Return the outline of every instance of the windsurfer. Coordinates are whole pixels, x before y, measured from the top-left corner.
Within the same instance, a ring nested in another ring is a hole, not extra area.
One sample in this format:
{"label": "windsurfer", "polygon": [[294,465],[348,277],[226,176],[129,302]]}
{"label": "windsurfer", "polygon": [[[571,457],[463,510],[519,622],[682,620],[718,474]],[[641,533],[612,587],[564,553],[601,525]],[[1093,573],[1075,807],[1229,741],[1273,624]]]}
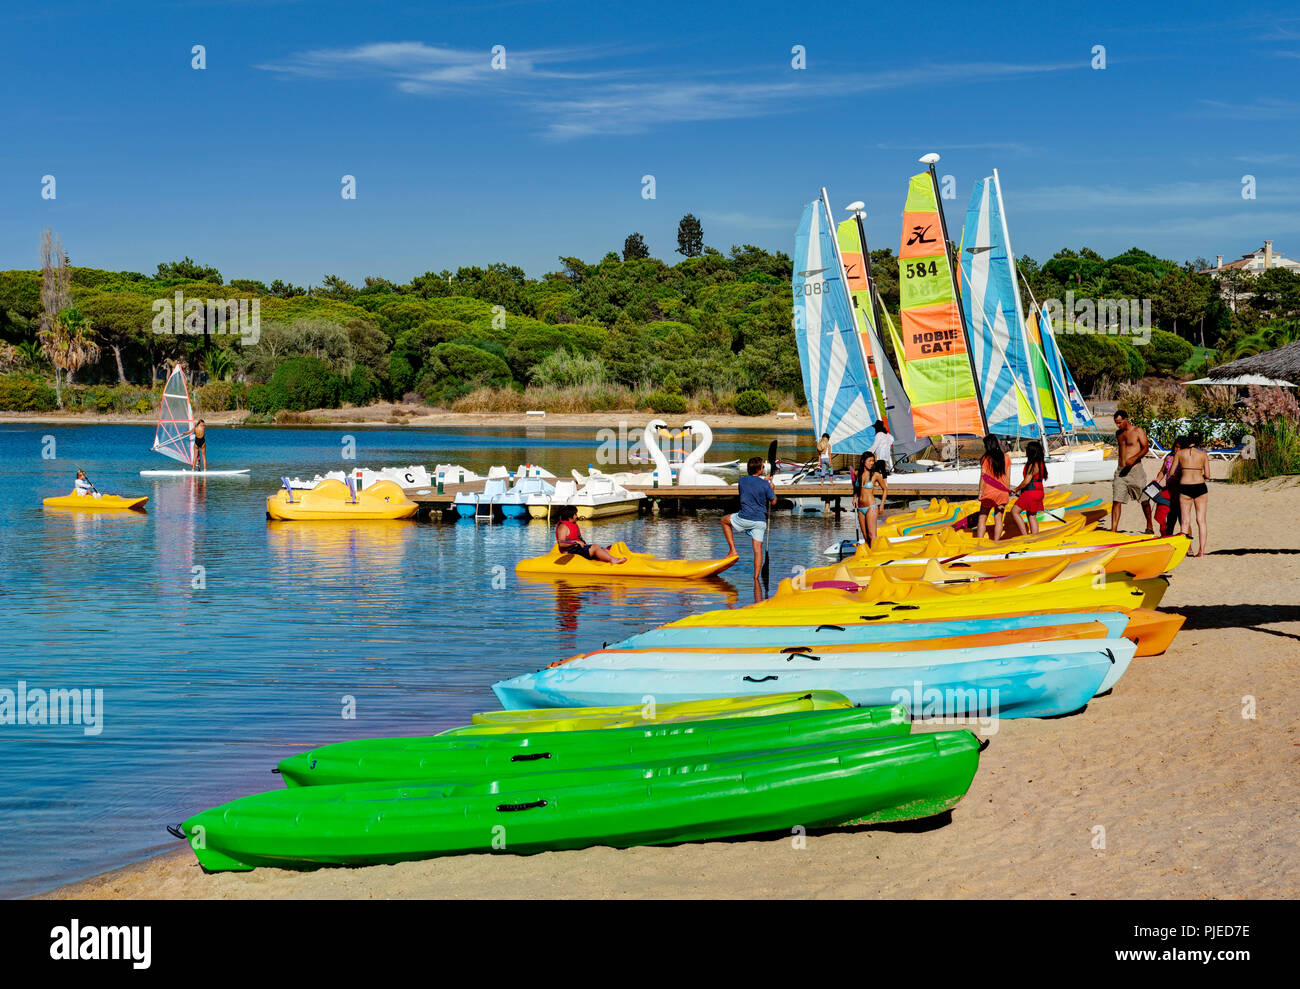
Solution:
{"label": "windsurfer", "polygon": [[207,467],[206,460],[206,441],[205,436],[206,428],[204,420],[198,419],[195,423],[194,428],[181,437],[192,435],[194,439],[194,468],[206,471]]}

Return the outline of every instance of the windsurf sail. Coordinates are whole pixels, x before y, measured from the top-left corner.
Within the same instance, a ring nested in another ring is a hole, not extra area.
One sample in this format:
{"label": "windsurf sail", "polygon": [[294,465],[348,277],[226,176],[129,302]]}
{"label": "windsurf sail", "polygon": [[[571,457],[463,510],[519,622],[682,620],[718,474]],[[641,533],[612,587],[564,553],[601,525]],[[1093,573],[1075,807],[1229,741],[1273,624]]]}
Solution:
{"label": "windsurf sail", "polygon": [[792,280],[794,324],[805,392],[816,435],[829,434],[833,453],[857,453],[869,448],[874,437],[874,422],[878,418],[869,371],[858,336],[829,210],[824,197],[806,205],[797,229]]}
{"label": "windsurf sail", "polygon": [[194,448],[192,432],[194,425],[193,413],[183,370],[178,363],[168,376],[161,399],[153,450],[189,466],[194,466]]}
{"label": "windsurf sail", "polygon": [[908,390],[916,433],[928,436],[965,434],[983,436],[986,430],[981,397],[978,392],[970,356],[933,175],[926,171],[911,178],[905,206],[900,257],[901,348],[896,352],[901,366],[905,366],[903,381]]}
{"label": "windsurf sail", "polygon": [[894,439],[893,450],[900,455],[916,452],[928,446],[928,441],[917,442],[910,403],[906,391],[895,372],[881,341],[878,324],[884,305],[877,305],[879,297],[871,277],[869,255],[860,219],[843,220],[837,227],[837,238],[858,329],[873,383],[873,392],[881,417]]}
{"label": "windsurf sail", "polygon": [[1018,290],[1014,258],[1011,252],[996,171],[993,176],[976,180],[967,215],[960,256],[963,279],[962,301],[971,335],[971,350],[990,432],[1010,436],[1045,436],[1030,344]]}

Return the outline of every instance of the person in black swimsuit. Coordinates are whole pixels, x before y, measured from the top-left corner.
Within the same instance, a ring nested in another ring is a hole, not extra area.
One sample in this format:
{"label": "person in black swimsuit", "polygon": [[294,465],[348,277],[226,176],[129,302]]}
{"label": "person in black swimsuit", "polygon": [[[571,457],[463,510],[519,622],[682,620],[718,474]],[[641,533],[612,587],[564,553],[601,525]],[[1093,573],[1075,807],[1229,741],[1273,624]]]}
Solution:
{"label": "person in black swimsuit", "polygon": [[[205,435],[206,427],[203,419],[198,419],[192,431],[194,438],[195,467],[206,471],[206,440]],[[203,467],[199,468],[200,459]]]}
{"label": "person in black swimsuit", "polygon": [[1198,531],[1198,551],[1194,556],[1203,557],[1206,551],[1208,486],[1206,482],[1209,475],[1209,458],[1201,447],[1204,438],[1199,434],[1192,434],[1189,438],[1188,447],[1179,451],[1173,468],[1178,477],[1181,508],[1183,534],[1191,538],[1193,517]]}

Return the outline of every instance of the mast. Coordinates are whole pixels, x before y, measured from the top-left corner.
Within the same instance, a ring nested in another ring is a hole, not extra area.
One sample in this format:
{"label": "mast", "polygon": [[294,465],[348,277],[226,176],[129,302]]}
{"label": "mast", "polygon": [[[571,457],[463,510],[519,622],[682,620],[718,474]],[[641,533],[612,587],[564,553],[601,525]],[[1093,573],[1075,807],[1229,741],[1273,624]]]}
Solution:
{"label": "mast", "polygon": [[[824,211],[842,284],[853,331],[867,376],[867,389],[865,396],[868,404],[876,419],[882,418],[884,411],[875,409],[874,395],[871,395],[870,368],[869,358],[864,347],[853,316],[854,308],[852,295],[849,289],[843,259],[840,253],[838,239],[835,235],[835,223],[831,212],[827,190],[821,186],[821,201]],[[882,395],[884,387],[882,379]]]}
{"label": "mast", "polygon": [[888,422],[888,411],[890,400],[886,376],[882,369],[886,356],[883,352],[877,354],[876,349],[881,323],[880,314],[863,220],[865,216],[865,204],[856,201],[845,208],[852,211],[855,222],[863,260],[864,272],[871,304],[871,311],[869,320],[871,355],[877,369],[877,375],[885,408],[880,410],[880,417],[892,431],[893,427]]}
{"label": "mast", "polygon": [[965,317],[964,306],[960,303],[961,295],[956,272],[957,265],[952,261],[952,246],[948,233],[944,208],[936,172],[935,165],[941,158],[937,153],[928,153],[919,159],[920,163],[927,165],[932,184],[945,250],[947,254],[957,312],[965,343],[965,349],[975,388],[975,397],[985,435],[989,435],[989,425],[979,383],[979,376],[974,362],[971,333]]}
{"label": "mast", "polygon": [[1028,387],[1030,404],[1044,447],[1044,454],[1047,450],[1047,433],[1042,415],[1037,383],[1034,377],[1033,352],[1024,315],[1019,289],[1019,276],[1014,253],[1010,244],[1009,233],[1002,196],[998,172],[995,167],[992,172],[993,183],[1008,261],[1012,274],[1012,285],[1018,322],[1018,331],[1021,335],[1029,378]]}

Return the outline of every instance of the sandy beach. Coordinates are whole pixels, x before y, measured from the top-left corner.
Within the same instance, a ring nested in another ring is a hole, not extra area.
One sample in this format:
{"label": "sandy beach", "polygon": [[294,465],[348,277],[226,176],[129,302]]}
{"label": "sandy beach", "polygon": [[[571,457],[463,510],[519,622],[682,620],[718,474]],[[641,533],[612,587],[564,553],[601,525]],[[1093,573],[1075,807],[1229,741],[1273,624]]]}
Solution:
{"label": "sandy beach", "polygon": [[[187,848],[47,893],[49,898],[877,898],[1282,898],[1300,895],[1300,845],[1294,811],[1300,800],[1300,620],[1296,578],[1300,568],[1300,533],[1294,525],[1300,478],[1279,478],[1249,486],[1211,485],[1209,557],[1186,560],[1175,575],[1163,607],[1187,615],[1187,624],[1165,656],[1138,659],[1111,695],[1094,700],[1083,713],[1054,720],[1017,720],[1000,724],[970,791],[947,822],[809,834],[802,849],[789,836],[626,850],[602,848],[528,856],[476,855],[381,867],[204,875]],[[1139,528],[1138,509],[1129,507],[1125,529]]]}

